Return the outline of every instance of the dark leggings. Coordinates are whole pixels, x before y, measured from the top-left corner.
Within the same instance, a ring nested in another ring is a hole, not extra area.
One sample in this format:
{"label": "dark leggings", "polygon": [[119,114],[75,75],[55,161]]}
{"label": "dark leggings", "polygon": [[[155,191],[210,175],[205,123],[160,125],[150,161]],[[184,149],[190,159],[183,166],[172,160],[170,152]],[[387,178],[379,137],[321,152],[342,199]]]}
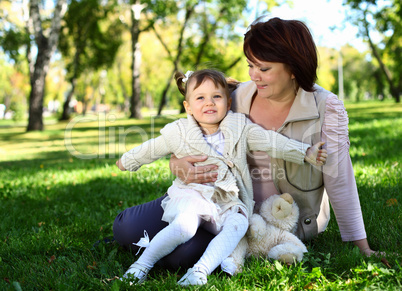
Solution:
{"label": "dark leggings", "polygon": [[[120,245],[135,252],[138,252],[138,247],[132,244],[138,242],[144,235],[144,230],[147,231],[150,240],[162,229],[169,224],[161,220],[163,214],[163,210],[161,206],[161,202],[166,196],[164,196],[147,203],[128,208],[121,212],[115,219],[113,227],[114,237]],[[171,253],[157,263],[164,267],[175,270],[182,268],[186,269],[191,267],[197,262],[204,252],[210,241],[213,239],[214,235],[202,228],[198,228],[196,235],[191,239],[185,243],[179,246]]]}

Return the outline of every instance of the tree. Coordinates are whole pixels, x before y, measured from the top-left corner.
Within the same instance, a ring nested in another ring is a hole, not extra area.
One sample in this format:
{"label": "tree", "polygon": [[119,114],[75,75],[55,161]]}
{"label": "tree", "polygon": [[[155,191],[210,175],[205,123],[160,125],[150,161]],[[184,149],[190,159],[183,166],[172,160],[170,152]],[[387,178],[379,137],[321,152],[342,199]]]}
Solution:
{"label": "tree", "polygon": [[[30,41],[28,33],[28,5],[22,5],[21,14],[15,12],[12,1],[2,1],[0,4],[0,45],[5,54],[4,59],[6,62],[2,64],[2,80],[0,98],[6,106],[6,111],[11,110],[18,115],[18,119],[23,118],[27,107],[25,102],[30,91],[29,89],[30,79],[33,73],[33,63],[26,64],[31,60],[30,45]],[[24,47],[26,55],[22,54]]]}
{"label": "tree", "polygon": [[[141,106],[141,98],[140,100],[141,92],[140,77],[141,53],[139,43],[139,38],[142,32],[148,31],[153,26],[156,21],[163,19],[168,15],[176,11],[176,1],[170,0],[125,0],[124,2],[129,6],[130,14],[130,20],[129,29],[131,34],[132,72],[131,87],[130,118],[142,118],[140,110]],[[140,16],[145,13],[152,15],[153,16],[145,19]]]}
{"label": "tree", "polygon": [[29,79],[26,73],[28,73],[22,69],[27,68],[17,64],[18,65],[13,65],[5,61],[5,57],[2,53],[0,56],[0,104],[4,104],[6,108],[4,113],[10,111],[14,111],[14,119],[22,118],[25,111],[26,105],[26,97],[29,90]]}
{"label": "tree", "polygon": [[337,69],[337,61],[340,54],[334,49],[326,47],[317,47],[319,58],[319,64],[317,72],[317,84],[324,88],[326,88],[331,91],[337,92],[338,88],[333,88],[334,84],[339,77],[332,74],[333,70]]}
{"label": "tree", "polygon": [[58,0],[55,6],[48,35],[49,36],[45,36],[43,22],[41,18],[39,3],[39,0],[31,0],[29,5],[30,9],[29,17],[33,25],[34,36],[37,49],[37,53],[33,73],[31,79],[31,91],[29,97],[29,117],[27,131],[43,130],[43,101],[44,97],[45,81],[49,66],[50,60],[57,47],[58,39],[61,26],[61,21],[67,9],[67,0]]}
{"label": "tree", "polygon": [[[29,74],[31,78],[32,76],[34,68],[34,64],[32,61],[31,46],[29,28],[32,26],[29,18],[29,14],[27,0],[23,0],[21,4],[21,14],[17,13],[13,13],[13,7],[11,1],[4,1],[0,2],[0,19],[2,20],[0,23],[0,44],[3,50],[14,63],[18,65],[24,63],[24,61],[28,61]],[[24,46],[26,54],[23,58],[20,52]]]}
{"label": "tree", "polygon": [[[247,1],[243,0],[210,0],[198,1],[188,0],[182,2],[181,9],[176,18],[176,49],[172,49],[163,38],[160,30],[166,31],[165,27],[153,27],[162,45],[168,53],[168,57],[172,64],[172,72],[168,77],[165,88],[162,94],[158,110],[158,115],[160,115],[163,107],[167,104],[168,93],[174,72],[181,66],[196,69],[206,66],[221,70],[226,73],[244,58],[241,47],[243,36],[238,34],[236,28],[238,29],[246,25],[245,18],[242,17],[243,12],[247,10]],[[285,1],[269,0],[259,1],[257,15],[262,11],[266,12]],[[234,43],[239,44],[239,49],[234,53],[229,56],[228,49]]]}
{"label": "tree", "polygon": [[65,22],[61,30],[59,44],[59,48],[66,62],[66,67],[71,88],[64,103],[62,116],[60,120],[69,120],[69,104],[74,93],[77,80],[84,71],[91,69],[95,70],[112,65],[121,42],[121,38],[122,26],[118,20],[113,20],[110,14],[113,12],[114,8],[112,1],[101,4],[96,0],[91,0],[81,1],[73,0],[70,4],[67,12],[64,18]]}
{"label": "tree", "polygon": [[[355,25],[359,27],[359,34],[367,40],[373,56],[378,63],[380,71],[385,78],[392,96],[399,104],[402,91],[402,4],[400,0],[390,0],[386,1],[372,0],[346,0],[344,4],[349,5],[355,13],[351,18]],[[375,32],[381,40],[376,43],[371,35]],[[382,80],[377,74],[376,80]]]}
{"label": "tree", "polygon": [[[222,60],[224,53],[212,44],[216,43],[216,39],[220,38],[228,40],[234,37],[234,27],[242,12],[246,6],[246,1],[195,1],[189,0],[183,2],[181,10],[178,15],[184,15],[181,17],[177,16],[176,23],[176,30],[177,40],[175,50],[171,49],[159,30],[164,28],[153,27],[155,33],[163,46],[167,52],[172,65],[172,72],[167,77],[167,82],[162,94],[158,110],[159,116],[167,101],[167,96],[171,83],[174,72],[177,71],[180,63],[187,67],[196,68],[204,61],[214,60],[216,63],[220,63],[222,67],[217,67],[217,69],[223,69],[223,63],[216,60]],[[228,67],[234,66],[240,59],[241,53],[240,50],[238,55]]]}
{"label": "tree", "polygon": [[0,53],[0,104],[6,105],[6,112],[10,111],[14,111],[14,118],[18,119],[23,118],[27,107],[26,102],[30,87],[29,74],[26,56],[20,53],[22,47],[26,47],[29,42],[29,38],[25,31],[26,23],[20,13],[15,13],[15,8],[10,1],[2,1],[0,4],[0,45],[2,49]]}
{"label": "tree", "polygon": [[176,52],[176,56],[173,56],[173,54],[164,42],[161,36],[155,29],[155,27],[153,27],[156,34],[161,43],[168,53],[169,57],[172,61],[173,67],[172,71],[168,78],[166,86],[163,91],[162,96],[158,110],[158,115],[161,115],[162,107],[166,104],[167,94],[171,83],[171,79],[175,72],[178,68],[178,63],[180,59],[183,49],[183,42],[184,32],[188,22],[195,9],[196,3],[186,3],[184,20],[179,30],[179,38],[177,43]]}
{"label": "tree", "polygon": [[366,53],[359,52],[357,49],[349,45],[346,45],[341,48],[340,52],[332,48],[332,76],[335,81],[332,87],[328,87],[334,92],[339,92],[339,80],[338,76],[339,70],[338,62],[340,53],[342,57],[343,77],[343,85],[345,98],[350,100],[357,101],[361,100],[371,92],[375,92],[378,84],[371,81],[376,70],[373,64],[366,59]]}

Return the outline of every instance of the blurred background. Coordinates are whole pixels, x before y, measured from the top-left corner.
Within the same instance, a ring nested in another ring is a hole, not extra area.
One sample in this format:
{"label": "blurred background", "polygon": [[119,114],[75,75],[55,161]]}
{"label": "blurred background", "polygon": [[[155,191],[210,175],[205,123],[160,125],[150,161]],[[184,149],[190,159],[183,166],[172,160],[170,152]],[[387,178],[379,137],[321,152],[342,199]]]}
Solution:
{"label": "blurred background", "polygon": [[180,112],[182,108],[182,99],[172,79],[175,70],[185,71],[208,67],[222,70],[226,75],[242,81],[249,80],[247,65],[242,51],[243,37],[249,25],[260,16],[302,20],[309,26],[318,47],[319,61],[318,84],[335,93],[344,101],[361,102],[368,100],[386,100],[399,103],[402,89],[402,12],[400,0],[210,0],[203,1],[195,0],[178,1],[174,0],[43,0],[1,0],[0,8],[0,125],[24,124],[27,131],[43,130],[47,122],[56,122],[92,112],[112,112],[125,117],[140,119],[148,115],[160,115],[167,112]]}

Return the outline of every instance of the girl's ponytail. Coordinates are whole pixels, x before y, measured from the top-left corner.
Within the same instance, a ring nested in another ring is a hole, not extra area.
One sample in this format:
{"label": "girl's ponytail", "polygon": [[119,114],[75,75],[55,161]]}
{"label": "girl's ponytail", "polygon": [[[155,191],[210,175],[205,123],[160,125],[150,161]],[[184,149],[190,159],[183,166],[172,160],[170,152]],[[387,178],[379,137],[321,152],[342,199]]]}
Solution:
{"label": "girl's ponytail", "polygon": [[182,72],[178,71],[175,74],[175,78],[177,86],[181,94],[185,97],[186,90],[185,89],[185,85],[186,83],[182,80],[186,77]]}

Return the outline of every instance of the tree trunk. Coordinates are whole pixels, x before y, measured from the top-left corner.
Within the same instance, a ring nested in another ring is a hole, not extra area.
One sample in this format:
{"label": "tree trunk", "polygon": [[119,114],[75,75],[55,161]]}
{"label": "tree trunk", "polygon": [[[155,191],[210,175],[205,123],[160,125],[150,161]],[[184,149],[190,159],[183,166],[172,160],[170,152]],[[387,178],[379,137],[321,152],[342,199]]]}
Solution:
{"label": "tree trunk", "polygon": [[[130,95],[129,97],[122,77],[122,75],[123,75],[121,66],[122,66],[121,60],[119,60],[117,61],[118,69],[118,82],[120,86],[123,96],[124,100],[123,105],[123,109],[124,113],[128,115],[130,111]],[[117,94],[116,95],[117,97]]]}
{"label": "tree trunk", "polygon": [[45,84],[45,80],[50,59],[46,57],[46,53],[48,50],[47,46],[47,42],[43,42],[43,47],[38,47],[38,53],[35,65],[33,77],[31,81],[31,90],[29,98],[29,119],[28,124],[27,131],[43,130],[43,103]]}
{"label": "tree trunk", "polygon": [[394,85],[392,76],[388,69],[385,65],[381,58],[381,57],[372,41],[369,31],[369,26],[365,13],[364,17],[364,21],[365,33],[369,43],[369,45],[374,56],[378,62],[380,66],[380,68],[383,73],[384,74],[390,88],[390,91],[393,97],[398,104],[400,101],[401,90],[400,86],[396,86]]}
{"label": "tree trunk", "polygon": [[[77,81],[79,75],[78,71],[80,66],[80,57],[83,51],[84,50],[82,41],[78,41],[79,44],[75,52],[73,66],[73,74],[71,78],[70,77],[71,89],[63,105],[63,111],[62,115],[59,120],[61,121],[64,120],[69,120],[70,118],[69,105],[74,94]],[[87,29],[83,31],[85,32],[80,32],[80,38],[85,38],[87,34]]]}
{"label": "tree trunk", "polygon": [[[173,62],[173,66],[174,68],[172,73],[169,77],[167,84],[162,94],[162,97],[159,106],[157,115],[160,116],[163,108],[166,104],[167,98],[167,93],[170,87],[172,75],[173,77],[174,75],[177,70],[179,61],[182,53],[183,47],[183,42],[184,32],[188,22],[191,16],[194,11],[196,3],[191,6],[186,7],[186,13],[184,22],[182,28],[181,26],[180,36],[177,47],[177,54],[175,59]],[[156,31],[154,28],[154,31],[161,42],[168,51],[168,53],[170,56],[172,55],[169,50],[168,50],[161,37]]]}
{"label": "tree trunk", "polygon": [[61,121],[64,120],[69,120],[70,118],[69,105],[74,94],[77,81],[78,77],[78,68],[80,64],[80,56],[83,50],[82,47],[81,48],[77,48],[74,58],[73,76],[70,78],[71,88],[70,92],[69,92],[65,101],[63,105],[63,111],[62,115],[59,120]]}
{"label": "tree trunk", "polygon": [[172,77],[177,69],[177,67],[176,65],[173,71],[169,76],[169,78],[165,87],[162,93],[162,98],[158,108],[158,112],[157,115],[160,116],[163,108],[166,104],[167,98],[167,94],[169,90],[171,83],[171,81]]}
{"label": "tree trunk", "polygon": [[142,119],[141,110],[141,103],[140,94],[141,94],[140,77],[141,53],[139,44],[138,39],[139,41],[140,30],[139,26],[140,18],[140,13],[144,6],[140,5],[138,0],[135,4],[131,6],[131,17],[132,21],[131,32],[132,56],[132,93],[131,97],[130,118]]}
{"label": "tree trunk", "polygon": [[41,19],[39,9],[39,0],[30,0],[30,17],[32,21],[35,34],[35,40],[38,49],[37,56],[31,80],[31,90],[29,98],[29,117],[27,131],[43,130],[43,102],[46,76],[49,68],[50,59],[56,48],[61,25],[61,21],[66,11],[66,0],[59,0],[55,7],[50,32],[48,38],[43,35]]}
{"label": "tree trunk", "polygon": [[[23,0],[23,16],[25,20],[26,18],[25,25],[25,31],[27,35],[31,35],[33,26],[32,19],[30,16],[28,0]],[[33,77],[34,67],[34,63],[32,57],[31,44],[28,40],[27,45],[26,52],[26,56],[28,64],[29,74],[30,79],[31,81]]]}
{"label": "tree trunk", "polygon": [[69,105],[74,94],[76,84],[77,80],[76,78],[72,78],[71,82],[71,89],[69,92],[63,105],[63,110],[62,115],[59,120],[61,121],[70,119],[70,109]]}

